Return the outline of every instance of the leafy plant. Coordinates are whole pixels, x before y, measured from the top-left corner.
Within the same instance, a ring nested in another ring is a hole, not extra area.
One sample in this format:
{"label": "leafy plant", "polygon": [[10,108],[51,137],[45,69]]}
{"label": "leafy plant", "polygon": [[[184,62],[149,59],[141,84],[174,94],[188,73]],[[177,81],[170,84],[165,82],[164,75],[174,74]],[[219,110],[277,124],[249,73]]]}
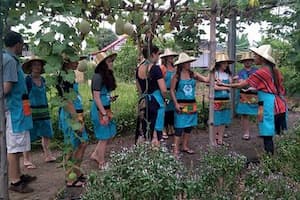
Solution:
{"label": "leafy plant", "polygon": [[144,144],[142,145],[135,146],[130,149],[124,149],[119,153],[113,153],[111,157],[111,161],[109,169],[100,174],[93,173],[90,177],[86,194],[83,197],[83,199],[99,199],[97,200],[106,199],[129,199],[127,200],[136,199],[174,199],[180,192],[182,188],[181,186],[182,180],[183,166],[171,155],[163,149],[152,149],[149,144]]}

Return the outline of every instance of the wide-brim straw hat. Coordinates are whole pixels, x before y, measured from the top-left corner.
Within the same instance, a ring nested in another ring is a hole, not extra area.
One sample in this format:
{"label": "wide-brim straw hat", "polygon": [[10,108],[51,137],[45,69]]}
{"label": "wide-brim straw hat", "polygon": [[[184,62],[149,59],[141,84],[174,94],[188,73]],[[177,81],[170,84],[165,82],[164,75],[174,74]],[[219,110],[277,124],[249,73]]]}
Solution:
{"label": "wide-brim straw hat", "polygon": [[235,61],[231,59],[229,59],[228,55],[225,53],[217,53],[216,56],[216,63],[224,62],[228,62],[229,64],[233,64]]}
{"label": "wide-brim straw hat", "polygon": [[112,57],[114,61],[115,57],[116,59],[117,53],[113,52],[111,53],[101,52],[97,54],[96,55],[94,59],[94,60],[96,64],[97,65],[98,65],[102,62],[106,60],[107,58]]}
{"label": "wide-brim straw hat", "polygon": [[86,55],[82,55],[76,54],[78,55],[74,54],[76,55],[72,58],[74,60],[71,60],[71,59],[68,55],[64,54],[62,55],[63,59],[63,62],[67,64],[67,63],[74,62],[78,62],[78,61],[86,59],[88,56]]}
{"label": "wide-brim straw hat", "polygon": [[178,56],[178,53],[174,52],[170,49],[166,48],[168,49],[165,49],[164,53],[160,55],[160,58],[166,58],[164,57],[175,56],[173,57]]}
{"label": "wide-brim straw hat", "polygon": [[240,58],[239,62],[242,63],[247,60],[252,60],[253,61],[254,60],[253,56],[251,52],[245,52],[241,54],[241,58]]}
{"label": "wide-brim straw hat", "polygon": [[174,64],[175,65],[177,65],[190,62],[196,61],[196,58],[188,55],[189,54],[184,53],[180,53],[178,59]]}
{"label": "wide-brim straw hat", "polygon": [[271,45],[263,45],[257,48],[253,47],[249,49],[254,52],[256,54],[262,57],[270,62],[274,64],[276,64],[275,60],[272,56],[272,50]]}
{"label": "wide-brim straw hat", "polygon": [[24,63],[23,62],[22,68],[24,72],[24,73],[29,74],[31,73],[31,63],[34,61],[40,61],[42,63],[42,67],[41,74],[44,73],[45,73],[44,66],[46,63],[47,62],[43,59],[37,56],[34,55],[32,56]]}

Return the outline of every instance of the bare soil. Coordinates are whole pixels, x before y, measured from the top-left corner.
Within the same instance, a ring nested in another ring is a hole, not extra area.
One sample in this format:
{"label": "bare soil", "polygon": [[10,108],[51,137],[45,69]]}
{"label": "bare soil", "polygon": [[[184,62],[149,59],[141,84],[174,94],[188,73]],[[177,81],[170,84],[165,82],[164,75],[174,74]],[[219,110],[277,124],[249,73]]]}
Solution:
{"label": "bare soil", "polygon": [[[23,168],[24,172],[38,177],[37,181],[30,184],[35,190],[33,193],[27,194],[21,194],[13,192],[9,193],[11,200],[36,200],[59,199],[80,199],[80,195],[83,191],[83,189],[75,188],[70,189],[70,188],[65,189],[64,175],[64,171],[60,163],[45,163],[44,160],[42,151],[36,151],[32,154],[34,163],[36,164],[38,168],[29,170]],[[251,126],[251,139],[247,141],[241,139],[243,134],[241,124],[239,119],[235,119],[232,125],[225,130],[229,134],[229,138],[224,139],[224,141],[230,144],[229,150],[245,155],[250,160],[258,158],[263,151],[263,146],[262,141],[258,136],[257,131],[257,127],[253,122]],[[201,158],[201,151],[206,148],[208,144],[208,130],[200,130],[198,129],[193,131],[190,142],[190,146],[194,149],[196,153],[192,155],[185,154],[180,157],[188,168],[193,163]],[[123,136],[118,136],[112,140],[108,147],[107,157],[109,157],[109,153],[111,150],[116,151],[120,151],[122,147],[129,147],[133,145],[134,141],[134,133]],[[88,174],[89,172],[97,170],[97,164],[93,161],[89,159],[90,155],[95,147],[95,144],[90,144],[87,149],[82,165],[82,169]],[[293,127],[294,123],[299,120],[300,112],[289,112],[289,127]],[[173,138],[171,137],[166,141],[166,145],[170,150]],[[56,156],[60,155],[60,151],[54,151]]]}

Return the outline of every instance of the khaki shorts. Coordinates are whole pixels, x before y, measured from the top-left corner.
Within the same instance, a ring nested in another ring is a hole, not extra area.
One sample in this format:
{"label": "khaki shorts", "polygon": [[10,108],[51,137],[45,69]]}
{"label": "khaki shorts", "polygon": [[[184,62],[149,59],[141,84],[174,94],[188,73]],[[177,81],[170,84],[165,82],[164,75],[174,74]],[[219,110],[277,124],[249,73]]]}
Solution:
{"label": "khaki shorts", "polygon": [[6,139],[7,153],[18,153],[23,152],[30,151],[31,147],[30,139],[30,135],[29,131],[25,131],[17,133],[13,133],[11,119],[10,111],[9,113],[8,111],[4,114],[6,114]]}

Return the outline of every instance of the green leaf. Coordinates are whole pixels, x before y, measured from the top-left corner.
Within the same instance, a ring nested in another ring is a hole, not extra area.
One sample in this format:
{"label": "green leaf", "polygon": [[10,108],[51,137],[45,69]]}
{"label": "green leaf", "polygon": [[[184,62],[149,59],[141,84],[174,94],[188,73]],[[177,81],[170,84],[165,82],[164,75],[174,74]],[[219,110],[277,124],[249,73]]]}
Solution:
{"label": "green leaf", "polygon": [[53,42],[55,40],[54,36],[55,38],[55,33],[53,32],[49,32],[45,34],[41,37],[41,41],[42,40],[46,42]]}

